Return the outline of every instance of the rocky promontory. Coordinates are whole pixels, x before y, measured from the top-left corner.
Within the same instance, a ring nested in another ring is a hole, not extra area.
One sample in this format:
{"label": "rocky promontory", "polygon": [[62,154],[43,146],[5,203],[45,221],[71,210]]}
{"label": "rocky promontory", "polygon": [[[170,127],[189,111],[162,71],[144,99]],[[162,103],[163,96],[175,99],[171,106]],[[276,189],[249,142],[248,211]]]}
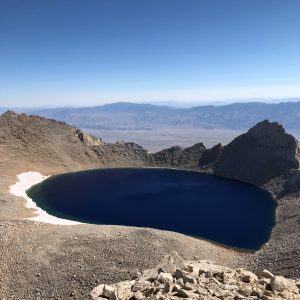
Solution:
{"label": "rocky promontory", "polygon": [[279,176],[287,174],[292,169],[298,169],[299,165],[299,151],[298,141],[292,136],[286,133],[283,127],[279,123],[266,121],[259,123],[244,134],[236,138],[230,143],[224,147],[220,159],[215,164],[215,170],[214,174],[228,178],[236,179],[240,181],[247,182],[260,186]]}

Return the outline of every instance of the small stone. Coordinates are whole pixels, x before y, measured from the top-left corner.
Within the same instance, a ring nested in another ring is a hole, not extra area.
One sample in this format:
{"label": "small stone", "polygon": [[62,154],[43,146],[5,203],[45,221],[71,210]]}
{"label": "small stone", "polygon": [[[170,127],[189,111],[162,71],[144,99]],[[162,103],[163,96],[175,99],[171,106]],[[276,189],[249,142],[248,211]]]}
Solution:
{"label": "small stone", "polygon": [[162,272],[158,275],[157,280],[161,283],[165,283],[170,282],[168,283],[173,283],[173,278],[171,274],[170,273],[166,273]]}
{"label": "small stone", "polygon": [[173,291],[174,285],[174,284],[170,282],[166,282],[164,287],[163,289],[163,293],[166,294],[171,293]]}
{"label": "small stone", "polygon": [[141,272],[137,271],[134,273],[133,272],[132,279],[133,280],[138,278],[143,274]]}
{"label": "small stone", "polygon": [[182,278],[183,279],[185,274],[187,273],[179,269],[176,269],[175,273],[175,277],[178,279]]}
{"label": "small stone", "polygon": [[272,284],[268,283],[265,285],[265,289],[268,291],[272,291],[273,290],[271,285]]}
{"label": "small stone", "polygon": [[145,290],[147,291],[144,291],[143,295],[146,297],[151,297],[156,291],[157,290],[153,287],[150,287],[152,288]]}
{"label": "small stone", "polygon": [[244,296],[247,297],[249,297],[251,293],[251,290],[247,288],[242,288],[238,290],[238,294],[239,293]]}
{"label": "small stone", "polygon": [[264,291],[263,295],[264,294],[266,296],[267,296],[271,297],[273,294],[272,295],[271,291]]}
{"label": "small stone", "polygon": [[254,290],[254,291],[251,292],[250,296],[257,297],[257,298],[261,298],[263,294],[262,292]]}
{"label": "small stone", "polygon": [[285,291],[278,293],[278,296],[282,297],[281,298],[289,300],[300,299],[300,298],[299,294],[298,297],[293,293],[288,291]]}
{"label": "small stone", "polygon": [[135,299],[138,300],[144,299],[144,296],[141,291],[137,291],[134,296]]}
{"label": "small stone", "polygon": [[198,287],[197,288],[195,292],[196,293],[200,295],[207,295],[207,290],[204,288],[200,286]]}
{"label": "small stone", "polygon": [[151,282],[147,281],[136,281],[132,287],[132,292],[142,291],[140,292],[142,292],[146,290],[147,289],[151,288]]}
{"label": "small stone", "polygon": [[223,289],[231,291],[236,290],[238,290],[239,289],[237,285],[229,284],[224,284],[223,287]]}
{"label": "small stone", "polygon": [[182,289],[177,289],[176,292],[179,297],[188,298],[189,298],[189,293],[186,291]]}

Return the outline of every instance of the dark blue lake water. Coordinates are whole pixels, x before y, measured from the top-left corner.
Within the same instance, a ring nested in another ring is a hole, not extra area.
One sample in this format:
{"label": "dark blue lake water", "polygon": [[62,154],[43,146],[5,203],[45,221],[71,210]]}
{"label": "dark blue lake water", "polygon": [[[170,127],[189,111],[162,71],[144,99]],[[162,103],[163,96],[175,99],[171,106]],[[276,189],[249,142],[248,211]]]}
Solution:
{"label": "dark blue lake water", "polygon": [[149,227],[174,231],[211,240],[231,246],[249,249],[258,249],[268,240],[274,223],[276,205],[270,194],[263,190],[251,185],[194,172],[165,169],[127,168],[118,169],[104,169],[65,174],[52,177],[26,191],[28,196],[34,200],[38,206],[55,216],[67,219],[96,224],[111,224]]}

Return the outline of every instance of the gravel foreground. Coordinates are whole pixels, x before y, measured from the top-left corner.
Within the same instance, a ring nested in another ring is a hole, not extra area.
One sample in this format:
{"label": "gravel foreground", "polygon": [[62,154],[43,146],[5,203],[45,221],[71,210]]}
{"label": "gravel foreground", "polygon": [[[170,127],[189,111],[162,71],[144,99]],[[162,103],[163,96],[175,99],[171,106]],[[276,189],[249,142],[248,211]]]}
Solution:
{"label": "gravel foreground", "polygon": [[235,270],[227,267],[217,265],[205,260],[191,261],[183,261],[176,255],[177,261],[171,256],[166,256],[161,264],[155,268],[139,272],[133,275],[131,280],[121,282],[111,285],[102,284],[94,288],[90,294],[90,299],[95,300],[107,299],[112,300],[147,299],[171,300],[188,299],[216,300],[221,299],[226,300],[251,299],[255,300],[288,299],[292,300],[300,299],[300,281],[285,278],[282,276],[276,276],[267,270],[258,271],[256,274],[240,268]]}

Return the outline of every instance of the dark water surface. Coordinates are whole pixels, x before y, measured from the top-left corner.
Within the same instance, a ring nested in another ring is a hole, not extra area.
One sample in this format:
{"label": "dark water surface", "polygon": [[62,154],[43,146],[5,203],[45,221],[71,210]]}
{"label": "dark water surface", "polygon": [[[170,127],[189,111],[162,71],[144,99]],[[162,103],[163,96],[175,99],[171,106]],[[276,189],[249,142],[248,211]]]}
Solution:
{"label": "dark water surface", "polygon": [[220,178],[195,172],[164,169],[130,168],[121,168],[117,169],[104,169],[65,174],[52,177],[26,191],[28,196],[34,200],[38,206],[45,210],[50,214],[59,217],[88,223],[124,225],[148,227],[175,231],[189,235],[208,239],[231,246],[249,249],[258,249],[267,241],[274,225],[276,205],[270,194],[257,187],[235,181]]}

